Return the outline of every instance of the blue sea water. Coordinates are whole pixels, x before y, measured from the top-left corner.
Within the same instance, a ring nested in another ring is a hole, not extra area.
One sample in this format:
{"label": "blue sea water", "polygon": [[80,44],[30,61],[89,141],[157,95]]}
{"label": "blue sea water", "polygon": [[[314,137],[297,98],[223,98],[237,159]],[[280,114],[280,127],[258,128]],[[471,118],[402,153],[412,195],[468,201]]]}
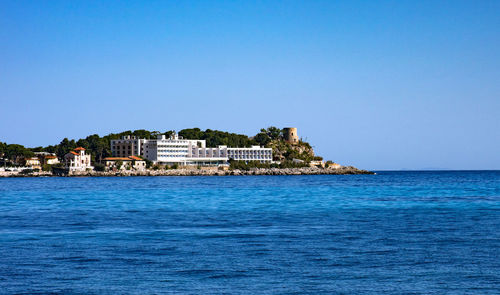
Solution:
{"label": "blue sea water", "polygon": [[0,179],[0,293],[118,294],[500,294],[500,171],[452,171],[448,172],[380,172],[376,175],[180,177],[42,178],[18,178]]}

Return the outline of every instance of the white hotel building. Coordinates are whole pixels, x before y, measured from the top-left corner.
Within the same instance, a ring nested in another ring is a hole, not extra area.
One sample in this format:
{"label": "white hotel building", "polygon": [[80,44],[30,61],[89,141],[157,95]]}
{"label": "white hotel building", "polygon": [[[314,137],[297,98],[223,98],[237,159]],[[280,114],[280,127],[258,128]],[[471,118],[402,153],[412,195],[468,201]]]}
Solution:
{"label": "white hotel building", "polygon": [[164,135],[160,135],[155,139],[142,139],[130,136],[125,136],[118,140],[111,140],[111,150],[114,157],[123,157],[139,155],[155,163],[171,165],[173,164],[186,165],[218,165],[227,164],[230,159],[242,161],[258,161],[262,163],[272,163],[272,149],[258,146],[253,146],[249,148],[231,148],[221,145],[215,148],[206,147],[206,140],[194,140],[184,139],[176,134],[173,134],[169,139]]}

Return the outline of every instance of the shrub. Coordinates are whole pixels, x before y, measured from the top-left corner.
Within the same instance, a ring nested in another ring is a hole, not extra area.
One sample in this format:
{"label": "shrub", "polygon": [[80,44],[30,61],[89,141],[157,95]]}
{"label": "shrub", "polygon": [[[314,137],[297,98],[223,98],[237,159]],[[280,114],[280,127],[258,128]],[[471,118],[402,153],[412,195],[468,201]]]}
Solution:
{"label": "shrub", "polygon": [[95,163],[94,166],[95,171],[105,171],[106,166],[103,164],[99,163]]}
{"label": "shrub", "polygon": [[259,161],[247,161],[249,162],[232,160],[232,159],[229,161],[230,165],[230,169],[233,170],[237,169],[240,170],[249,170],[252,168],[274,168],[278,165],[274,164],[266,163],[262,163]]}
{"label": "shrub", "polygon": [[282,161],[279,166],[279,168],[298,168],[309,167],[309,165],[305,162],[297,163],[292,161],[288,161],[288,160],[286,161]]}

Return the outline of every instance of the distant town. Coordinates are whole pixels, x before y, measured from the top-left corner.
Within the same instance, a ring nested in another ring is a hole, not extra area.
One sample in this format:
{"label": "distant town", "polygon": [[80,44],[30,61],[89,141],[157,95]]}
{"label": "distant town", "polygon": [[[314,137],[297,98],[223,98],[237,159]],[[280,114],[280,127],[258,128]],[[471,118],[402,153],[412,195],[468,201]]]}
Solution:
{"label": "distant town", "polygon": [[238,170],[263,169],[304,168],[308,167],[319,168],[339,169],[343,167],[331,161],[324,161],[322,157],[316,156],[310,144],[299,139],[297,127],[278,128],[270,127],[252,137],[208,129],[204,132],[197,128],[182,130],[178,133],[174,131],[161,132],[144,130],[128,131],[103,137],[92,135],[78,141],[65,139],[59,145],[44,147],[28,148],[15,144],[0,143],[0,174],[6,175],[38,173],[42,175],[83,175],[92,172],[120,172],[125,171],[138,173],[150,170],[187,169]]}

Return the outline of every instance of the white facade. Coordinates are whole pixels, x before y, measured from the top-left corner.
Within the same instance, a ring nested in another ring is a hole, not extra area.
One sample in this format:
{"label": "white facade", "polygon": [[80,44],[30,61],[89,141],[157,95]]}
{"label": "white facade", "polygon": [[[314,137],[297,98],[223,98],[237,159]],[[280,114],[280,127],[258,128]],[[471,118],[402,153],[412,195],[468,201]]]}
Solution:
{"label": "white facade", "polygon": [[65,164],[66,168],[67,168],[71,171],[80,171],[93,170],[93,166],[91,166],[91,155],[85,153],[85,149],[81,147],[79,147],[72,151],[71,151],[64,156]]}
{"label": "white facade", "polygon": [[126,156],[139,155],[153,162],[163,164],[196,165],[216,165],[227,164],[230,159],[245,161],[259,161],[263,163],[268,163],[272,162],[272,149],[258,146],[253,146],[250,148],[228,148],[228,146],[206,147],[206,140],[196,140],[184,139],[175,134],[168,138],[164,135],[160,135],[155,139],[141,139],[133,137],[125,137],[119,140],[111,140],[111,147],[113,156],[126,157]]}
{"label": "white facade", "polygon": [[[128,157],[107,157],[103,159],[106,167],[109,169],[119,169],[123,170],[132,169],[142,171],[146,169],[146,163],[143,159],[136,156],[130,156]],[[119,162],[121,162],[121,167],[117,167]]]}
{"label": "white facade", "polygon": [[262,163],[270,163],[272,160],[272,148],[263,148],[259,146],[253,146],[250,148],[227,148],[228,158],[231,159],[241,161],[259,161]]}
{"label": "white facade", "polygon": [[33,157],[31,158],[27,158],[25,161],[25,165],[31,167],[32,169],[39,168],[37,169],[41,168],[41,164],[38,158],[37,157]]}
{"label": "white facade", "polygon": [[194,140],[182,139],[176,134],[168,138],[164,135],[159,135],[156,140],[146,140],[144,144],[144,157],[154,162],[165,163],[182,163],[186,161],[186,158],[190,157],[190,151],[197,147],[205,147],[205,140]]}
{"label": "white facade", "polygon": [[45,164],[52,165],[60,163],[55,153],[43,152],[35,152],[34,154],[40,159],[41,163]]}
{"label": "white facade", "polygon": [[49,156],[44,158],[45,164],[52,165],[60,163],[58,158],[55,156]]}

